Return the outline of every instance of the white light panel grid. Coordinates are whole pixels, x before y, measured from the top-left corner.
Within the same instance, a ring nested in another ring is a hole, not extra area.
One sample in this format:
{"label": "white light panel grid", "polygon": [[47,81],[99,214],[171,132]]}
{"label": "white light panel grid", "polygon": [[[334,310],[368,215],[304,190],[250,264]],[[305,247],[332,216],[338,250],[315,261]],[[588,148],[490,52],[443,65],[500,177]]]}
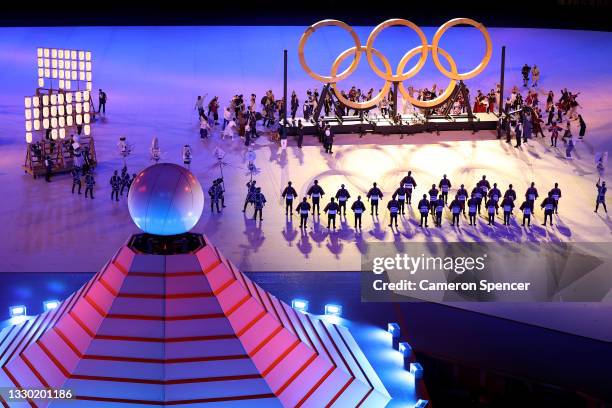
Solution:
{"label": "white light panel grid", "polygon": [[91,95],[89,91],[66,92],[48,95],[32,96],[25,97],[25,135],[27,143],[31,143],[33,139],[33,132],[51,130],[51,137],[53,140],[64,139],[67,133],[67,128],[79,125],[83,125],[83,133],[89,137],[91,130],[90,121],[91,123],[90,102]]}
{"label": "white light panel grid", "polygon": [[81,89],[80,83],[84,83],[83,90],[92,91],[92,60],[90,51],[65,49],[45,48],[37,48],[38,84],[39,87],[44,87],[48,84],[54,83],[58,89],[69,90],[76,88]]}

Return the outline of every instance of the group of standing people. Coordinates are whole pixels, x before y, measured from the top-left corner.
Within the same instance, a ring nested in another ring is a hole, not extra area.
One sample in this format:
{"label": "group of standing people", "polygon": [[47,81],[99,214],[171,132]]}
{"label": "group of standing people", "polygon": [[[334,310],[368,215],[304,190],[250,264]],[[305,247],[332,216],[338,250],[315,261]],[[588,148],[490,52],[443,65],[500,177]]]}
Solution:
{"label": "group of standing people", "polygon": [[[519,147],[531,139],[539,136],[546,138],[544,131],[546,130],[550,139],[550,146],[556,148],[560,135],[564,145],[566,159],[572,159],[572,153],[578,140],[583,139],[586,133],[586,123],[582,115],[577,112],[579,105],[576,99],[579,93],[572,93],[565,89],[561,90],[561,95],[555,103],[554,91],[548,91],[545,108],[545,112],[540,108],[537,91],[528,90],[527,98],[523,98],[518,88],[514,87],[504,104],[504,114],[500,120],[500,131],[497,137],[501,138],[505,133],[506,143],[512,143],[512,132],[516,141],[515,147]],[[578,130],[578,138],[573,137],[576,126]],[[548,115],[544,121],[544,112]]]}
{"label": "group of standing people", "polygon": [[207,139],[214,127],[221,126],[221,135],[222,139],[228,138],[233,140],[236,135],[244,139],[245,146],[249,146],[253,140],[259,136],[257,132],[257,125],[260,120],[265,128],[273,128],[281,120],[284,110],[283,101],[275,98],[272,90],[268,90],[259,102],[259,112],[256,94],[251,94],[247,100],[242,94],[234,95],[223,110],[222,117],[223,124],[219,123],[221,106],[217,95],[208,102],[206,112],[205,105],[206,95],[197,97],[195,105],[198,114],[201,139]]}
{"label": "group of standing people", "polygon": [[[450,212],[453,226],[460,226],[460,215],[469,219],[469,225],[477,226],[477,217],[484,210],[486,220],[489,226],[496,226],[496,216],[502,212],[504,225],[509,227],[514,209],[518,207],[522,215],[522,226],[530,227],[532,218],[535,213],[540,194],[534,182],[525,190],[523,201],[517,202],[518,194],[511,183],[503,193],[496,183],[490,183],[485,174],[469,192],[463,183],[451,195],[452,183],[445,174],[437,184],[432,184],[430,189],[419,198],[415,194],[417,183],[410,170],[401,180],[387,202],[386,207],[390,215],[389,227],[398,227],[398,216],[406,216],[406,208],[411,207],[413,197],[418,200],[416,206],[420,219],[420,226],[428,229],[430,216],[437,228],[442,226],[443,214],[445,210]],[[318,180],[314,180],[313,184],[309,186],[304,197],[299,201],[297,191],[290,181],[281,194],[285,202],[285,214],[288,218],[296,211],[300,217],[300,229],[306,229],[309,214],[313,216],[320,216],[323,197],[326,193]],[[367,211],[365,203],[369,203],[370,215],[377,220],[384,195],[378,184],[374,183],[365,195],[365,200],[359,195],[350,205],[354,218],[354,228],[361,231],[362,215]],[[352,196],[343,183],[326,204],[322,211],[327,215],[327,228],[335,230],[337,218],[346,217],[348,204]],[[553,187],[546,193],[539,204],[544,216],[543,225],[553,225],[553,214],[558,214],[560,201],[562,194],[559,184],[555,183]],[[595,212],[601,204],[606,212],[605,197],[607,191],[605,182],[598,181]]]}
{"label": "group of standing people", "polygon": [[128,193],[131,186],[136,177],[135,172],[131,177],[125,165],[121,170],[121,175],[116,169],[110,179],[109,183],[111,187],[111,200],[119,201],[119,196],[123,196],[124,191]]}

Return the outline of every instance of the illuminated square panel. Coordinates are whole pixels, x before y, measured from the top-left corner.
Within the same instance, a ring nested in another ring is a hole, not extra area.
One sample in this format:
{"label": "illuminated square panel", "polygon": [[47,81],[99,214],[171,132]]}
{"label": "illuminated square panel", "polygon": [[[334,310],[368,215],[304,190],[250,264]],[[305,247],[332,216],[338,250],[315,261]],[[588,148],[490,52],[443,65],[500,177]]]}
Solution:
{"label": "illuminated square panel", "polygon": [[91,51],[65,49],[45,48],[37,48],[38,87],[46,87],[66,90],[70,90],[74,88],[84,89],[90,91],[92,90],[92,77],[91,73],[92,69],[91,55]]}
{"label": "illuminated square panel", "polygon": [[82,125],[84,135],[91,135],[91,130],[90,126],[91,120],[91,96],[89,91],[67,91],[49,95],[31,96],[25,97],[24,101],[25,115],[25,133],[27,143],[31,143],[33,139],[33,131],[49,130],[52,139],[64,139],[70,132],[67,128],[78,125]]}

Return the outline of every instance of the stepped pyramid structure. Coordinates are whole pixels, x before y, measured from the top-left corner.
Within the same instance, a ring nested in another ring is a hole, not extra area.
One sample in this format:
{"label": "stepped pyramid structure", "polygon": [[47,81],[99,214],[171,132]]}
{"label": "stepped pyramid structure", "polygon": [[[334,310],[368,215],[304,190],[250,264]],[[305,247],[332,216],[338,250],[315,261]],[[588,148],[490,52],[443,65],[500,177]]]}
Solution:
{"label": "stepped pyramid structure", "polygon": [[152,407],[165,406],[237,408],[242,407],[384,407],[391,397],[347,329],[293,309],[253,283],[200,234],[188,234],[196,245],[173,254],[148,253],[140,243],[147,234],[140,234],[131,238],[98,274],[57,308],[17,325],[5,328],[0,334],[0,387],[71,389],[76,397],[73,401],[47,400],[11,401],[4,395],[0,400],[2,407]]}

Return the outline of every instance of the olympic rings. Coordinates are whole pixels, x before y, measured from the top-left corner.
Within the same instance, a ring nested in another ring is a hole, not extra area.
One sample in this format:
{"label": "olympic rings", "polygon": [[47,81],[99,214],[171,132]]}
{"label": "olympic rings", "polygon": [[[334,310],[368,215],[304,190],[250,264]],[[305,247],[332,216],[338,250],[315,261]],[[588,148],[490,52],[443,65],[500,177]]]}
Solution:
{"label": "olympic rings", "polygon": [[[452,93],[456,85],[456,80],[452,78],[442,94],[431,100],[423,101],[415,99],[405,88],[403,82],[400,83],[398,88],[403,97],[407,100],[414,106],[425,108],[429,108],[437,105],[447,99]],[[408,61],[421,50],[422,46],[417,46],[404,55],[404,56],[400,61],[397,68],[398,72],[401,72]],[[458,73],[456,63],[446,51],[439,47],[438,50],[450,64],[451,72],[455,75]],[[430,49],[434,46],[428,44],[426,48]]]}
{"label": "olympic rings", "polygon": [[[378,25],[369,35],[366,45],[366,54],[370,66],[378,76],[388,81],[400,82],[412,77],[420,71],[426,62],[428,51],[427,44],[427,39],[424,33],[416,24],[404,19],[390,19]],[[411,28],[416,32],[420,39],[422,44],[422,52],[419,60],[415,66],[411,70],[404,74],[400,74],[401,71],[398,71],[397,75],[390,74],[384,75],[386,74],[380,71],[373,60],[371,51],[374,41],[381,31],[388,27],[396,25],[401,25]]]}
{"label": "olympic rings", "polygon": [[[457,80],[463,80],[472,78],[479,74],[488,64],[492,55],[492,47],[490,37],[484,25],[468,18],[456,18],[444,23],[436,32],[433,39],[431,51],[434,62],[439,71],[449,78]],[[440,63],[438,54],[439,42],[443,34],[449,29],[449,28],[461,24],[465,24],[470,25],[478,29],[482,34],[485,40],[486,46],[485,55],[478,66],[474,69],[464,74],[454,73],[449,72]]]}
{"label": "olympic rings", "polygon": [[[313,78],[324,83],[334,83],[346,78],[357,68],[361,57],[361,45],[359,37],[349,25],[341,21],[328,19],[320,21],[307,28],[300,39],[298,47],[298,51],[299,61],[303,69]],[[337,26],[349,32],[358,50],[354,59],[350,66],[338,76],[322,76],[312,71],[306,62],[304,54],[304,47],[309,37],[318,29],[327,26]]]}
{"label": "olympic rings", "polygon": [[[490,37],[484,25],[469,18],[457,18],[448,21],[438,28],[435,34],[431,45],[429,45],[423,31],[416,25],[408,20],[402,19],[393,19],[387,20],[375,27],[368,37],[365,48],[361,45],[359,37],[349,25],[339,20],[322,20],[307,28],[300,39],[298,47],[299,62],[306,73],[314,79],[323,83],[331,84],[339,100],[347,106],[356,109],[365,109],[376,105],[386,94],[394,82],[399,84],[399,90],[405,99],[409,101],[413,106],[427,108],[435,106],[448,98],[456,86],[456,81],[469,79],[474,77],[483,71],[490,61],[492,54],[492,45]],[[306,61],[304,54],[304,48],[309,37],[318,29],[327,26],[335,26],[343,29],[349,33],[353,39],[355,45],[341,53],[333,63],[330,76],[319,75],[311,70]],[[484,38],[486,47],[484,57],[476,67],[470,71],[463,73],[458,72],[455,62],[450,55],[439,46],[440,39],[448,29],[459,24],[471,25],[480,31]],[[385,80],[383,88],[374,98],[365,102],[354,102],[341,95],[337,90],[337,82],[345,79],[357,69],[363,51],[365,51],[369,65],[376,75]],[[373,47],[374,42],[378,35],[386,28],[399,25],[414,29],[422,44],[407,52],[400,61],[395,74],[391,68],[388,59],[379,51]],[[422,101],[414,99],[407,91],[402,82],[413,77],[423,68],[430,50],[435,64],[439,71],[451,81],[441,95],[432,100]],[[353,60],[347,69],[337,75],[337,71],[341,63],[352,54]],[[404,72],[405,65],[419,52],[420,56],[415,66],[408,71]],[[373,55],[381,59],[385,67],[385,73],[379,69],[374,60]],[[450,71],[440,63],[439,53],[450,63]]]}
{"label": "olympic rings", "polygon": [[[392,82],[385,80],[385,84],[379,93],[370,100],[363,102],[355,102],[348,99],[341,94],[338,90],[335,82],[331,84],[335,92],[336,97],[345,105],[354,109],[366,109],[375,106],[381,98],[382,99],[389,92]],[[360,52],[363,50],[359,50],[355,47],[351,47],[340,54],[333,63],[331,74],[334,77],[341,63],[351,54]],[[370,48],[372,52],[383,61],[387,75],[389,75],[393,72],[388,60],[380,51],[374,48]]]}

